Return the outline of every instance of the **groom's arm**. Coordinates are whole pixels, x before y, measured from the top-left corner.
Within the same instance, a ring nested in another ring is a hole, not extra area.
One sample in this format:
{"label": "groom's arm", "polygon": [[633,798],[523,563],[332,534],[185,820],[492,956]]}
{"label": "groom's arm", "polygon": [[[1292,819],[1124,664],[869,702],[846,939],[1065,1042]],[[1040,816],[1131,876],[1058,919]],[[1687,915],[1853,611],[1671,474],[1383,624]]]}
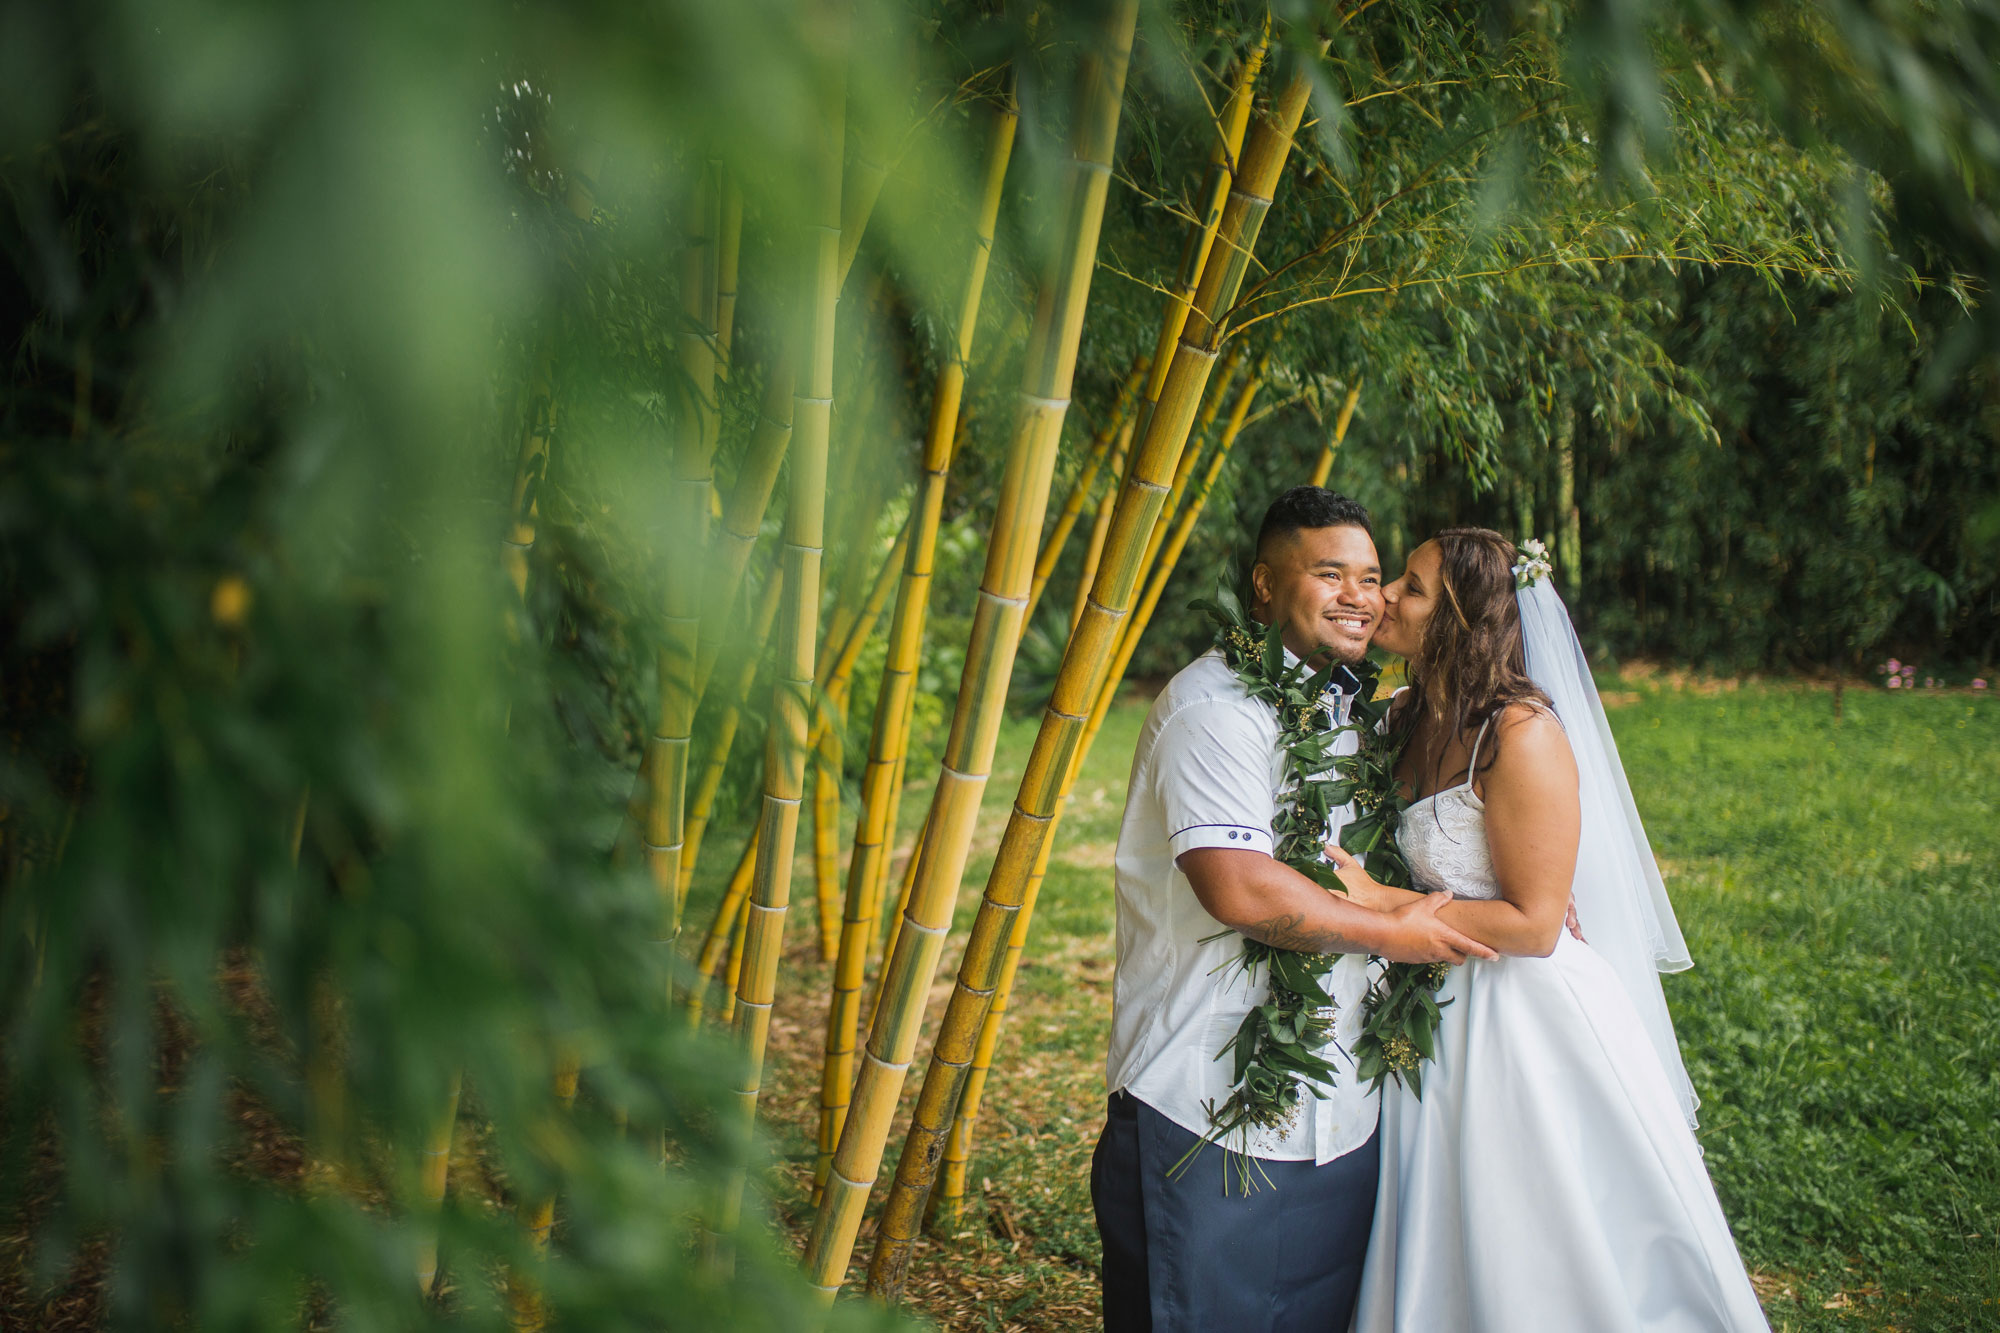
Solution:
{"label": "groom's arm", "polygon": [[1176,860],[1204,909],[1222,925],[1274,947],[1316,954],[1373,953],[1399,963],[1462,962],[1469,956],[1493,959],[1494,951],[1448,924],[1438,916],[1450,894],[1425,895],[1391,912],[1373,911],[1326,889],[1267,854],[1251,850],[1205,847],[1184,851]]}

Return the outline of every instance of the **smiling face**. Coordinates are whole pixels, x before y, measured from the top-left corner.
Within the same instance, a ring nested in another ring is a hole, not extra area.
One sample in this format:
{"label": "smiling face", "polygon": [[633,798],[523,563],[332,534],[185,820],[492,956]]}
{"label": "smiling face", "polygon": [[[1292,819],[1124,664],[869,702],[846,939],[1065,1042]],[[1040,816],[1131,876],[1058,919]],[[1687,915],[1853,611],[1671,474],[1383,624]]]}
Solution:
{"label": "smiling face", "polygon": [[1422,644],[1425,628],[1443,596],[1441,551],[1435,541],[1427,541],[1409,556],[1404,573],[1383,591],[1384,608],[1375,639],[1377,647],[1408,659],[1414,657]]}
{"label": "smiling face", "polygon": [[1371,536],[1359,526],[1343,525],[1323,528],[1306,528],[1270,539],[1252,569],[1253,616],[1262,623],[1280,625],[1285,645],[1300,658],[1322,664],[1327,655],[1347,664],[1361,660],[1382,614],[1381,569]]}

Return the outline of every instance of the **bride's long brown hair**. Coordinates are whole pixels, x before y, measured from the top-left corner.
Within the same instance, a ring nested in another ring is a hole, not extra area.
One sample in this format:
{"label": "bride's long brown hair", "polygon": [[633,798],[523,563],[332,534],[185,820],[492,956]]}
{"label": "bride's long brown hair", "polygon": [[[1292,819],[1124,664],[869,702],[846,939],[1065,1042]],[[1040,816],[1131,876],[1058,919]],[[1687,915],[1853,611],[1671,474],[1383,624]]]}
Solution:
{"label": "bride's long brown hair", "polygon": [[[1515,544],[1500,533],[1484,528],[1460,527],[1443,530],[1432,539],[1440,553],[1439,603],[1427,621],[1418,650],[1407,664],[1412,706],[1446,737],[1439,756],[1454,738],[1470,742],[1471,733],[1512,703],[1529,702],[1550,706],[1548,696],[1531,682],[1526,669],[1523,634],[1512,567],[1516,558]],[[1482,748],[1480,769],[1489,767],[1498,745]]]}

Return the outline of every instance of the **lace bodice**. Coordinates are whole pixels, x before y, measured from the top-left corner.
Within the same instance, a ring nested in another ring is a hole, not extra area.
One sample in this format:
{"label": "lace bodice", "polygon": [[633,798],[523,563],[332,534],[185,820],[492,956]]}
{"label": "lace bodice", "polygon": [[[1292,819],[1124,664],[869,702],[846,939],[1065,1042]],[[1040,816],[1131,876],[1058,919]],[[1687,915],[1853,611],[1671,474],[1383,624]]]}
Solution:
{"label": "lace bodice", "polygon": [[1490,717],[1474,739],[1468,764],[1466,781],[1412,803],[1402,815],[1397,837],[1416,886],[1431,891],[1448,888],[1458,897],[1493,900],[1501,896],[1493,871],[1485,824],[1483,801],[1473,789],[1472,775],[1477,772],[1478,754],[1492,722]]}
{"label": "lace bodice", "polygon": [[1397,838],[1417,887],[1432,891],[1447,888],[1460,898],[1493,899],[1501,896],[1494,876],[1485,825],[1483,802],[1468,782],[1415,802],[1403,813]]}

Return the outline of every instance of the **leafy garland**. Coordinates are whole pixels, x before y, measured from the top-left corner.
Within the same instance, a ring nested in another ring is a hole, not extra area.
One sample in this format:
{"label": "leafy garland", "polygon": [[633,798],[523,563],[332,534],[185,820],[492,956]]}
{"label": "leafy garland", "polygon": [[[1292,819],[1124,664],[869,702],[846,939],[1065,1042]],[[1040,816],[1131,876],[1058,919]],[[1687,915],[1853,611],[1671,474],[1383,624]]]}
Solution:
{"label": "leafy garland", "polygon": [[[1274,858],[1331,891],[1346,892],[1322,850],[1331,811],[1352,802],[1358,814],[1339,832],[1340,847],[1367,862],[1369,874],[1384,885],[1407,888],[1411,877],[1395,837],[1406,804],[1394,772],[1408,734],[1407,726],[1392,734],[1384,724],[1390,701],[1376,699],[1378,670],[1366,660],[1348,668],[1360,681],[1346,724],[1338,724],[1325,694],[1339,663],[1314,670],[1303,660],[1287,666],[1280,628],[1254,625],[1233,595],[1223,588],[1216,599],[1192,602],[1217,625],[1217,646],[1251,697],[1271,703],[1277,712],[1283,765],[1281,805],[1274,819]],[[1233,1091],[1220,1107],[1208,1104],[1212,1142],[1247,1126],[1284,1131],[1296,1123],[1303,1088],[1322,1099],[1335,1082],[1338,1069],[1319,1052],[1332,1038],[1337,1012],[1325,981],[1341,955],[1304,954],[1245,938],[1238,966],[1268,968],[1270,999],[1252,1007],[1218,1057],[1234,1053]],[[1434,994],[1451,972],[1447,964],[1388,964],[1364,1001],[1362,1030],[1354,1045],[1356,1075],[1378,1085],[1395,1075],[1421,1096],[1420,1065],[1432,1056],[1441,1009]],[[1356,733],[1359,749],[1349,756],[1332,753],[1339,736]]]}

